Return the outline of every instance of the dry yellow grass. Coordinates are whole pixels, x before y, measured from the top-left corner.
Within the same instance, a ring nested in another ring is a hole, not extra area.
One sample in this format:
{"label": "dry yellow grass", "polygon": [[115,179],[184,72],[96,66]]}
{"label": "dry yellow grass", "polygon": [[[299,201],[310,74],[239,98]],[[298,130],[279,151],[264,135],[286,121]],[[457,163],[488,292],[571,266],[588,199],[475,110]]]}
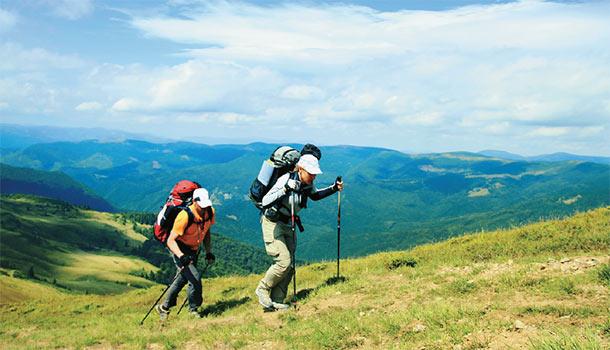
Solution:
{"label": "dry yellow grass", "polygon": [[[166,323],[161,324],[154,314],[141,328],[138,323],[148,308],[163,290],[163,286],[128,292],[118,296],[62,295],[53,302],[43,299],[31,299],[27,302],[2,306],[0,310],[0,344],[7,348],[33,348],[37,347],[154,349],[167,348],[246,349],[515,349],[601,349],[610,347],[608,312],[610,289],[600,272],[609,264],[610,232],[610,208],[604,208],[563,220],[538,223],[515,229],[466,236],[401,252],[391,252],[342,261],[343,282],[333,283],[330,279],[335,273],[335,262],[322,262],[298,268],[298,307],[285,312],[263,313],[252,292],[261,276],[229,277],[204,280],[204,318],[195,320],[184,314],[177,316],[174,311]],[[0,283],[10,283],[6,277]]]}

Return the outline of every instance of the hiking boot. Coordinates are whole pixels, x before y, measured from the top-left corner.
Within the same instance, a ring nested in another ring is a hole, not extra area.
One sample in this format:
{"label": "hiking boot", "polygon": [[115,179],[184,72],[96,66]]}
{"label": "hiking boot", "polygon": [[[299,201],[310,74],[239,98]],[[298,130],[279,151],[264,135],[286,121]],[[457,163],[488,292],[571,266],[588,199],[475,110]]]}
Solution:
{"label": "hiking boot", "polygon": [[272,305],[274,309],[279,310],[286,310],[290,308],[290,306],[289,304],[274,302],[272,302]]}
{"label": "hiking boot", "polygon": [[170,311],[169,309],[164,309],[166,308],[159,304],[155,306],[155,309],[159,315],[161,321],[164,321],[168,318]]}
{"label": "hiking boot", "polygon": [[202,316],[200,312],[196,310],[191,310],[189,311],[189,315],[191,318],[195,318],[197,319],[202,318]]}
{"label": "hiking boot", "polygon": [[266,309],[272,309],[273,307],[273,303],[270,298],[270,291],[263,288],[260,285],[256,288],[255,293],[258,298],[259,303]]}

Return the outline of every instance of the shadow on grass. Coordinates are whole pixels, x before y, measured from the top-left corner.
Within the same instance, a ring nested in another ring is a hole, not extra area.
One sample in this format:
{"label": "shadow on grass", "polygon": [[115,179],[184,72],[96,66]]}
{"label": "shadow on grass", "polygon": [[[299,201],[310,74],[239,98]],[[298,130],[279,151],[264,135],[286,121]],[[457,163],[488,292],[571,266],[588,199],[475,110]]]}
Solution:
{"label": "shadow on grass", "polygon": [[343,276],[335,276],[326,280],[323,286],[331,286],[340,283],[346,282],[347,280],[347,278]]}
{"label": "shadow on grass", "polygon": [[335,277],[328,278],[324,283],[320,285],[315,288],[311,288],[303,289],[297,292],[296,297],[297,298],[293,298],[293,301],[299,301],[305,299],[313,292],[319,290],[324,287],[331,286],[347,281],[347,278],[343,276],[333,276]]}
{"label": "shadow on grass", "polygon": [[224,300],[219,301],[214,304],[207,306],[201,313],[202,316],[218,316],[231,309],[244,304],[250,301],[252,299],[249,297],[244,297],[240,299]]}
{"label": "shadow on grass", "polygon": [[299,301],[304,299],[308,297],[315,289],[313,288],[306,288],[308,289],[304,289],[297,292],[296,297],[297,298],[293,298],[293,301]]}

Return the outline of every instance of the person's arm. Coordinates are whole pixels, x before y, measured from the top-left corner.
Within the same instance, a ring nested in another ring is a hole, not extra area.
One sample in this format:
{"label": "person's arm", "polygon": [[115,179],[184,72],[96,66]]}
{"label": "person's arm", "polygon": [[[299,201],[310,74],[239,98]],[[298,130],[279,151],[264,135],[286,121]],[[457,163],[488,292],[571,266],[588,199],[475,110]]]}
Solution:
{"label": "person's arm", "polygon": [[206,254],[212,253],[211,235],[211,231],[209,231],[206,235],[203,241],[203,243]]}
{"label": "person's arm", "polygon": [[213,264],[215,261],[215,257],[212,251],[211,234],[212,234],[211,230],[211,226],[215,224],[215,212],[214,208],[211,209],[212,215],[212,216],[210,220],[208,229],[203,241],[204,248],[206,253],[206,260],[208,264]]}
{"label": "person's arm", "polygon": [[287,194],[286,185],[289,179],[290,173],[287,173],[279,178],[273,186],[263,198],[262,203],[263,208],[267,208],[271,206],[278,201]]}
{"label": "person's arm", "polygon": [[337,192],[342,190],[343,187],[343,183],[336,180],[334,184],[322,189],[318,190],[314,185],[311,190],[308,194],[309,198],[310,198],[315,201],[317,201],[325,198]]}
{"label": "person's arm", "polygon": [[167,241],[167,245],[171,252],[179,258],[183,256],[184,254],[180,249],[176,241],[179,236],[183,235],[185,230],[188,223],[188,215],[185,211],[181,211],[176,218],[169,237]]}

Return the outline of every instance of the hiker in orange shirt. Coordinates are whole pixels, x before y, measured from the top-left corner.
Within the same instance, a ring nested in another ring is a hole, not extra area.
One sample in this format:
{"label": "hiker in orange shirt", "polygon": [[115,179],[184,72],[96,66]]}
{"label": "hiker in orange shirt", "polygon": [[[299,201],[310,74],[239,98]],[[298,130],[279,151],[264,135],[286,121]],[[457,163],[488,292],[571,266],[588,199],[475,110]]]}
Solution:
{"label": "hiker in orange shirt", "polygon": [[212,252],[210,228],[215,222],[215,212],[206,189],[200,188],[194,190],[192,204],[178,214],[167,242],[167,246],[173,254],[173,259],[180,274],[174,281],[164,302],[156,307],[162,321],[167,319],[171,307],[175,306],[178,294],[188,282],[189,286],[187,290],[190,314],[195,317],[201,317],[198,309],[203,302],[201,276],[196,267],[199,254],[199,248],[202,242],[206,252],[205,258],[208,264],[214,263],[215,257]]}

